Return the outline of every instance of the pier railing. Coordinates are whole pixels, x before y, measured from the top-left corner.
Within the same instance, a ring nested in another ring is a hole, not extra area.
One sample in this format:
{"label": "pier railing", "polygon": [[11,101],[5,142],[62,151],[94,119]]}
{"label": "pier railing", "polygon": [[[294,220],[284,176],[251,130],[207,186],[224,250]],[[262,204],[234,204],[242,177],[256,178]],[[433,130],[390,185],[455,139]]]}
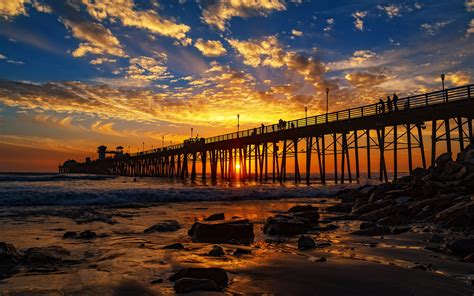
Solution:
{"label": "pier railing", "polygon": [[[270,133],[279,132],[283,130],[319,125],[365,117],[376,116],[382,116],[389,113],[406,111],[412,109],[436,105],[454,101],[473,99],[474,84],[453,88],[422,94],[400,98],[394,105],[393,101],[390,107],[385,100],[383,109],[380,103],[372,104],[324,114],[288,121],[284,121],[278,124],[267,125],[232,133],[210,137],[203,140],[205,144],[253,136]],[[148,154],[163,151],[184,148],[184,143],[146,151],[130,154],[133,156]],[[189,141],[199,141],[191,138]]]}

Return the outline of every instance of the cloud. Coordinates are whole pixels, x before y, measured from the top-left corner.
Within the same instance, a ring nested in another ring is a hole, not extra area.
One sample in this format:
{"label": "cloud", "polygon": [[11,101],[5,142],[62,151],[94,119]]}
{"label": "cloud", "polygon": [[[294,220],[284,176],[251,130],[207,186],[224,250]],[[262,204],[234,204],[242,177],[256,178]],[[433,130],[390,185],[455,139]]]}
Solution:
{"label": "cloud", "polygon": [[214,26],[220,30],[223,31],[227,22],[234,17],[240,17],[245,18],[253,16],[265,16],[274,11],[281,11],[286,10],[286,6],[283,0],[237,0],[231,1],[223,0],[216,0],[204,8],[202,14],[202,19],[206,24]]}
{"label": "cloud", "polygon": [[469,84],[469,83],[471,80],[471,76],[469,73],[462,71],[457,71],[455,72],[450,72],[446,73],[445,79],[450,82],[455,86],[461,86]]}
{"label": "cloud", "polygon": [[147,30],[153,33],[173,38],[180,40],[182,44],[187,45],[192,41],[185,35],[189,32],[190,27],[184,24],[180,24],[160,16],[153,10],[136,10],[134,0],[123,0],[119,1],[111,0],[98,0],[92,1],[86,0],[82,0],[82,2],[91,16],[100,21],[108,19],[112,22],[119,21],[125,26],[138,28]]}
{"label": "cloud", "polygon": [[469,12],[473,12],[474,10],[474,0],[466,0],[465,3],[466,11]]}
{"label": "cloud", "polygon": [[1,54],[0,55],[0,60],[4,60],[8,63],[14,64],[18,64],[21,65],[25,63],[22,61],[18,61],[10,59],[8,59],[5,55]]}
{"label": "cloud", "polygon": [[328,32],[332,30],[333,28],[334,23],[335,25],[335,20],[334,18],[330,18],[326,20],[327,25],[328,24],[323,30],[324,32]]}
{"label": "cloud", "polygon": [[61,18],[60,20],[71,32],[74,37],[84,41],[86,43],[81,43],[77,49],[72,52],[73,57],[81,57],[90,54],[100,55],[107,54],[115,56],[124,57],[126,56],[118,39],[113,35],[111,31],[99,23],[96,23],[84,21],[73,21]]}
{"label": "cloud", "polygon": [[8,20],[19,15],[27,15],[27,10],[26,12],[25,4],[29,3],[29,0],[2,0],[4,1],[0,1],[0,16],[7,20]]}
{"label": "cloud", "polygon": [[299,31],[294,29],[291,31],[293,36],[295,36],[299,37],[303,36],[303,32],[301,31]]}
{"label": "cloud", "polygon": [[383,74],[375,74],[367,72],[355,72],[353,73],[349,73],[345,75],[345,79],[352,85],[358,87],[371,87],[379,85],[384,82],[388,79],[388,76],[387,76]]}
{"label": "cloud", "polygon": [[370,50],[358,50],[353,52],[352,56],[347,59],[328,63],[329,68],[332,70],[343,70],[361,68],[377,66],[380,60],[376,53]]}
{"label": "cloud", "polygon": [[97,65],[105,63],[114,63],[118,61],[115,59],[101,58],[97,58],[92,60],[91,59],[90,64]]}
{"label": "cloud", "polygon": [[364,31],[364,23],[363,19],[367,16],[367,11],[357,11],[352,14],[352,15],[354,18],[355,19],[354,22],[355,27],[357,30]]}
{"label": "cloud", "polygon": [[167,72],[167,67],[163,65],[167,61],[167,56],[163,53],[156,59],[151,57],[147,57],[143,56],[131,58],[129,61],[130,65],[126,70],[126,74],[128,79],[150,81],[173,77]]}
{"label": "cloud", "polygon": [[204,56],[213,57],[215,57],[223,55],[227,52],[220,41],[208,40],[206,41],[201,38],[198,38],[195,44],[195,47],[200,51],[201,51]]}
{"label": "cloud", "polygon": [[466,32],[466,37],[468,37],[472,34],[474,34],[474,19],[471,19],[470,23],[469,24],[468,28]]}
{"label": "cloud", "polygon": [[5,55],[1,54],[0,55],[0,60],[5,59],[7,59]]}
{"label": "cloud", "polygon": [[447,21],[442,21],[431,23],[424,23],[419,27],[424,30],[429,34],[432,35],[434,35],[440,30],[448,25],[453,21],[449,20]]}
{"label": "cloud", "polygon": [[384,11],[390,19],[401,16],[402,7],[399,5],[393,4],[389,4],[384,6],[382,5],[377,5],[377,8],[380,10]]}

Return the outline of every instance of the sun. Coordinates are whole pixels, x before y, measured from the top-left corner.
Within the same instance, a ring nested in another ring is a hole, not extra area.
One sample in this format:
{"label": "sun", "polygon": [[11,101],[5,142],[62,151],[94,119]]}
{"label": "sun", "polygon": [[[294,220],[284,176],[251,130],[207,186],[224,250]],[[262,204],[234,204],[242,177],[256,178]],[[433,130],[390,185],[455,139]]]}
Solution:
{"label": "sun", "polygon": [[239,171],[240,171],[241,166],[240,165],[238,162],[235,166],[236,170]]}

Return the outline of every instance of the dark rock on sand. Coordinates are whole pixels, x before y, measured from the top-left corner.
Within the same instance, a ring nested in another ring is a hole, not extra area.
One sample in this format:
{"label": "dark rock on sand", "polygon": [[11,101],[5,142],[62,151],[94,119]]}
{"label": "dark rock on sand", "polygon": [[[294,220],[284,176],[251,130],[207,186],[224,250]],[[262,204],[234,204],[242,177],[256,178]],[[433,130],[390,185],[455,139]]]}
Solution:
{"label": "dark rock on sand", "polygon": [[67,239],[72,238],[76,238],[77,234],[77,232],[73,231],[67,231],[69,232],[65,232],[63,235],[63,238]]}
{"label": "dark rock on sand", "polygon": [[327,207],[326,210],[327,212],[344,213],[350,213],[352,209],[352,204],[348,203],[342,203],[336,205]]}
{"label": "dark rock on sand", "polygon": [[225,214],[223,213],[215,213],[217,214],[213,214],[204,219],[204,221],[210,221],[225,220]]}
{"label": "dark rock on sand", "polygon": [[158,284],[163,283],[163,279],[159,278],[161,279],[156,279],[151,281],[150,284]]}
{"label": "dark rock on sand", "polygon": [[219,221],[199,221],[194,223],[192,227],[187,233],[191,236],[195,242],[215,243],[233,243],[248,244],[252,243],[254,239],[253,224],[248,220],[245,219],[241,220]]}
{"label": "dark rock on sand", "polygon": [[181,278],[175,282],[174,289],[176,293],[189,293],[189,292],[201,290],[202,291],[218,291],[219,289],[214,281],[210,280],[211,279],[185,278]]}
{"label": "dark rock on sand", "polygon": [[1,279],[15,272],[16,266],[21,259],[23,255],[15,248],[13,244],[5,242],[0,242],[0,279]]}
{"label": "dark rock on sand", "polygon": [[221,268],[195,268],[189,267],[191,268],[184,268],[180,270],[170,277],[169,279],[174,282],[180,279],[184,278],[205,279],[212,280],[216,284],[218,288],[223,288],[227,286],[228,282],[228,278],[227,274],[225,270]]}
{"label": "dark rock on sand", "polygon": [[360,224],[359,229],[362,230],[370,228],[373,228],[377,226],[375,223],[368,222],[364,222]]}
{"label": "dark rock on sand", "polygon": [[218,257],[226,255],[222,247],[217,245],[214,245],[210,251],[209,251],[208,255],[211,256]]}
{"label": "dark rock on sand", "polygon": [[303,250],[312,249],[316,248],[316,243],[310,236],[302,235],[298,240],[298,249]]}
{"label": "dark rock on sand", "polygon": [[440,212],[435,216],[434,221],[439,224],[446,227],[474,227],[474,201],[468,200],[466,201],[462,201]]}
{"label": "dark rock on sand", "polygon": [[144,230],[144,233],[161,232],[171,232],[179,230],[181,227],[179,223],[177,221],[173,220],[163,220],[158,223]]}
{"label": "dark rock on sand", "polygon": [[290,215],[295,217],[302,218],[307,220],[311,223],[316,223],[318,220],[320,216],[317,208],[310,205],[296,205],[289,209],[288,212]]}
{"label": "dark rock on sand", "polygon": [[167,249],[182,250],[184,249],[184,245],[180,243],[173,243],[175,244],[171,244],[163,247],[163,249]]}
{"label": "dark rock on sand", "polygon": [[97,234],[95,232],[88,230],[86,230],[82,232],[76,237],[79,239],[93,239],[97,238]]}
{"label": "dark rock on sand", "polygon": [[263,232],[267,235],[290,236],[307,233],[311,226],[308,220],[303,218],[289,216],[283,215],[276,215],[278,216],[268,218],[266,224],[264,225]]}
{"label": "dark rock on sand", "polygon": [[327,225],[320,227],[313,227],[313,230],[316,231],[322,231],[320,232],[328,231],[332,231],[340,228],[340,227],[334,224],[327,224]]}
{"label": "dark rock on sand", "polygon": [[51,246],[47,247],[36,247],[30,248],[24,251],[23,259],[26,263],[30,264],[41,265],[56,264],[64,262],[71,262],[70,252],[62,247],[60,246]]}
{"label": "dark rock on sand", "polygon": [[447,252],[457,256],[467,256],[474,252],[474,237],[456,237],[447,240],[444,245],[445,249]]}
{"label": "dark rock on sand", "polygon": [[474,253],[472,253],[470,254],[463,259],[464,262],[470,263],[474,263]]}

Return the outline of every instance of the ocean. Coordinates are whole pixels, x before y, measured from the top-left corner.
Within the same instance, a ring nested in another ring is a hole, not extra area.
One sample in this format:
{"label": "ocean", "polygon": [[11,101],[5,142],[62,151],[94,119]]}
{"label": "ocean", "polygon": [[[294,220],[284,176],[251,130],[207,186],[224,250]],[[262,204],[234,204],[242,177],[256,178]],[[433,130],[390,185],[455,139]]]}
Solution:
{"label": "ocean", "polygon": [[266,183],[254,182],[216,182],[197,180],[195,181],[147,177],[139,178],[115,176],[39,173],[1,173],[0,178],[0,206],[15,206],[56,205],[61,206],[84,205],[109,205],[150,204],[162,202],[211,201],[262,200],[269,199],[292,198],[325,197],[332,196],[341,189],[351,186],[357,186],[356,184],[336,185],[323,185],[316,183],[310,185],[288,182],[283,184],[270,182]]}

